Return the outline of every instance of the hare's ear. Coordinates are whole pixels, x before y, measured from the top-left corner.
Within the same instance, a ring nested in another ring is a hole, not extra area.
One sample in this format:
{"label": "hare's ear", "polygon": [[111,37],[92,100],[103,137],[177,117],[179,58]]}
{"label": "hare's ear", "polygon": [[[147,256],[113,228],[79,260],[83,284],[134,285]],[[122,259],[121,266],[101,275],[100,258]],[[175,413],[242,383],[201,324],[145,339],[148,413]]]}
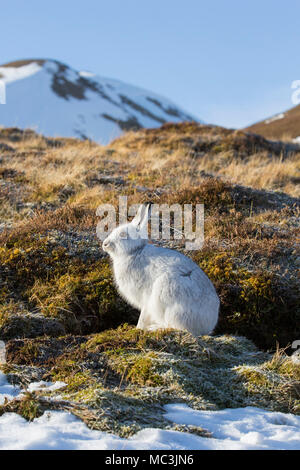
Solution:
{"label": "hare's ear", "polygon": [[134,218],[131,223],[140,229],[144,226],[145,226],[148,220],[149,204],[145,206],[143,203],[142,205],[140,205],[136,214]]}
{"label": "hare's ear", "polygon": [[145,236],[144,238],[148,238],[148,224],[149,212],[150,204],[145,205],[147,206],[143,206],[144,208],[141,220],[139,224],[140,230],[142,232],[146,235]]}
{"label": "hare's ear", "polygon": [[139,208],[137,213],[132,222],[132,223],[141,233],[141,238],[143,238],[147,239],[148,237],[148,225],[149,209],[150,205],[148,204],[146,205],[141,205]]}

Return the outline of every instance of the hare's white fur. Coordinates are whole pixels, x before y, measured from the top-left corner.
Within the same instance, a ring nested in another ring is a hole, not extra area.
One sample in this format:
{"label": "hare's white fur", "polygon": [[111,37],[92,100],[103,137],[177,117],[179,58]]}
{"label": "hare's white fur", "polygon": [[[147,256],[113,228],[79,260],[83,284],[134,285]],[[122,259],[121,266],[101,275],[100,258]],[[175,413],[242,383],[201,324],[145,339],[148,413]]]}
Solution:
{"label": "hare's white fur", "polygon": [[194,336],[210,334],[216,325],[218,319],[219,305],[219,298],[212,283],[201,269],[190,259],[177,251],[149,244],[145,236],[148,220],[148,207],[140,206],[138,213],[131,223],[122,225],[113,230],[103,243],[103,248],[112,257],[115,280],[120,293],[130,304],[141,311],[137,328],[148,330],[153,330],[161,328],[171,328],[190,331]]}

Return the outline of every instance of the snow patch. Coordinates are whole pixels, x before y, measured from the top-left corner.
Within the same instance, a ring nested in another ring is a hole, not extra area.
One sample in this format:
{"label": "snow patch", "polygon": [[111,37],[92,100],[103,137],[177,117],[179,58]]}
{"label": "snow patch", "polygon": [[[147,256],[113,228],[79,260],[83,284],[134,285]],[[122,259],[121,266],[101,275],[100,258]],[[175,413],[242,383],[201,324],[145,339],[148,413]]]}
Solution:
{"label": "snow patch", "polygon": [[7,380],[5,375],[0,371],[0,405],[4,403],[7,398],[9,400],[14,398],[20,394],[20,390],[19,388],[9,384]]}
{"label": "snow patch", "polygon": [[45,412],[41,417],[29,422],[14,413],[7,413],[0,417],[0,449],[82,449],[95,450],[99,449],[130,450],[179,450],[258,449],[300,449],[300,417],[289,414],[265,411],[257,408],[249,407],[241,409],[230,409],[219,411],[196,411],[183,404],[166,405],[166,417],[174,422],[182,424],[191,424],[204,427],[213,433],[213,438],[201,437],[190,433],[150,428],[141,431],[126,440],[105,432],[91,430],[78,418],[67,412],[59,411],[53,411]]}
{"label": "snow patch", "polygon": [[80,71],[79,74],[80,76],[85,77],[96,77],[96,74],[93,73],[88,71]]}
{"label": "snow patch", "polygon": [[227,409],[219,411],[204,411],[194,410],[183,404],[174,404],[164,406],[167,411],[165,416],[167,419],[178,424],[193,425],[202,427],[212,433],[213,437],[209,439],[201,437],[202,443],[206,442],[206,448],[213,449],[280,449],[284,450],[295,449],[300,450],[300,416],[278,412],[266,411],[258,408],[252,407],[233,409]]}
{"label": "snow patch", "polygon": [[281,114],[278,114],[266,120],[265,121],[266,124],[268,124],[274,121],[282,119],[286,116],[285,115],[284,113],[279,113]]}
{"label": "snow patch", "polygon": [[33,382],[29,384],[28,389],[29,392],[41,391],[54,391],[59,390],[67,386],[67,384],[63,382],[60,381],[52,382],[38,381],[40,382]]}

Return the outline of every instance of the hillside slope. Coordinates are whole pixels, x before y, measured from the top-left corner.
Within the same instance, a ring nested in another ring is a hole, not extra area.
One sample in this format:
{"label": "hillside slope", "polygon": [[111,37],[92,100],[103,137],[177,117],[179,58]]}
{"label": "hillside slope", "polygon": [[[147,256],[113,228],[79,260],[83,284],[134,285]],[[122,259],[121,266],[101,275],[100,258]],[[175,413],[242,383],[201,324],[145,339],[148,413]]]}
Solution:
{"label": "hillside slope", "polygon": [[177,122],[195,120],[169,100],[151,92],[116,80],[100,77],[88,72],[77,71],[62,63],[54,60],[33,59],[13,62],[0,67],[0,79],[6,83],[7,89],[6,105],[0,106],[0,125],[7,126],[17,126],[21,128],[33,128],[48,136],[61,136],[87,138],[104,144],[118,136],[125,130],[159,126],[171,120]]}
{"label": "hillside slope", "polygon": [[[283,351],[274,352],[278,346],[286,348],[300,338],[299,239],[299,146],[269,141],[257,135],[194,123],[164,124],[160,129],[145,129],[128,133],[106,146],[78,139],[46,138],[33,132],[12,128],[0,129],[0,339],[6,342],[6,364],[1,366],[9,381],[28,389],[26,393],[0,405],[0,415],[15,412],[30,420],[42,415],[45,410],[64,410],[80,417],[89,427],[130,437],[146,427],[161,428],[209,437],[210,433],[200,425],[180,425],[166,419],[164,404],[180,402],[199,410],[219,410],[251,406],[300,414],[300,384],[299,365]],[[119,195],[128,195],[128,203],[190,204],[205,203],[205,241],[201,251],[186,252],[184,240],[156,241],[186,253],[204,270],[214,283],[221,300],[220,318],[213,336],[194,338],[187,333],[170,330],[147,332],[134,329],[139,313],[128,305],[115,290],[110,262],[96,237],[96,209],[99,204],[108,202],[117,208]],[[59,393],[41,385],[50,381],[64,383]]]}
{"label": "hillside slope", "polygon": [[[5,339],[21,336],[38,336],[43,332],[51,335],[91,333],[116,326],[125,321],[135,323],[137,314],[116,293],[107,256],[101,249],[95,235],[97,220],[95,211],[99,204],[109,202],[117,207],[119,195],[128,195],[128,204],[145,202],[205,204],[205,242],[202,250],[189,253],[215,283],[222,301],[218,332],[236,332],[247,336],[262,348],[275,347],[277,340],[283,347],[299,336],[299,246],[297,240],[299,225],[299,147],[269,141],[259,136],[212,126],[186,123],[165,125],[161,128],[131,132],[103,147],[91,142],[74,139],[51,139],[14,128],[0,130],[0,215],[1,219],[0,250],[1,297],[0,318],[1,336]],[[184,241],[171,240],[169,244],[184,251]],[[274,192],[279,188],[285,192]]]}
{"label": "hillside slope", "polygon": [[300,105],[298,105],[286,111],[273,116],[263,121],[254,124],[245,129],[247,131],[259,134],[267,138],[279,140],[281,139],[290,140],[297,139],[298,136],[300,141]]}

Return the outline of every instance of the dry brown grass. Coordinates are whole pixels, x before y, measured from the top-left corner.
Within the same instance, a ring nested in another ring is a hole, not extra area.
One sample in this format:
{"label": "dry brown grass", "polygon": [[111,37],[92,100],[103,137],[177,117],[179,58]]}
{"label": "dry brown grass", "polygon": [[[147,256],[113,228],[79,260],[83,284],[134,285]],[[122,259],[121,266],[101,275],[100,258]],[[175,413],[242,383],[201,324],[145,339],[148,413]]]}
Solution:
{"label": "dry brown grass", "polygon": [[275,158],[267,159],[261,155],[253,155],[252,158],[245,162],[239,162],[233,161],[224,168],[219,170],[218,174],[225,177],[233,183],[240,184],[260,189],[275,190],[279,190],[296,197],[300,197],[300,162],[299,155],[292,155],[288,160]]}
{"label": "dry brown grass", "polygon": [[63,199],[71,204],[95,207],[98,201],[106,200],[106,191],[109,186],[99,182],[99,176],[122,177],[124,181],[123,189],[134,191],[136,187],[144,186],[150,189],[168,187],[176,190],[201,184],[203,172],[222,177],[232,183],[236,183],[260,189],[279,190],[296,197],[300,196],[300,153],[280,151],[275,147],[273,152],[267,141],[251,141],[246,134],[215,127],[188,124],[180,126],[164,126],[160,129],[127,133],[121,138],[104,147],[90,142],[73,139],[48,140],[35,134],[17,141],[9,141],[9,135],[0,136],[0,141],[8,143],[13,148],[14,152],[2,152],[1,171],[15,171],[15,177],[10,179],[18,186],[22,185],[27,194],[24,193],[24,202],[45,202],[57,204]]}

